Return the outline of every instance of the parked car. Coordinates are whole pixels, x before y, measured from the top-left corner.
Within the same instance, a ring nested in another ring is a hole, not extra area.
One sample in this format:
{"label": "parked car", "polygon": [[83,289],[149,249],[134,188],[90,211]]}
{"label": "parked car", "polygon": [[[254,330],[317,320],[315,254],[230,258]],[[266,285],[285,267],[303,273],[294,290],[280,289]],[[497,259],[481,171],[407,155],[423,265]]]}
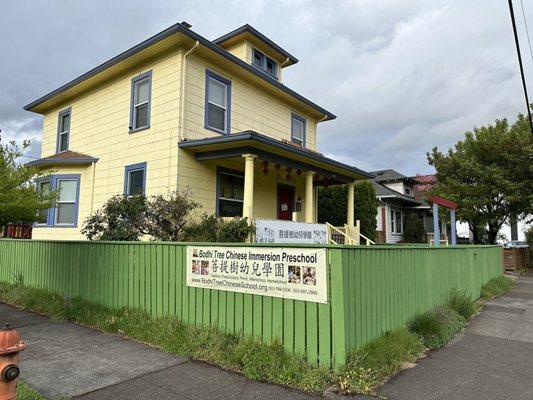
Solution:
{"label": "parked car", "polygon": [[503,246],[506,248],[527,248],[530,246],[525,242],[523,241],[513,240],[511,241],[505,242]]}

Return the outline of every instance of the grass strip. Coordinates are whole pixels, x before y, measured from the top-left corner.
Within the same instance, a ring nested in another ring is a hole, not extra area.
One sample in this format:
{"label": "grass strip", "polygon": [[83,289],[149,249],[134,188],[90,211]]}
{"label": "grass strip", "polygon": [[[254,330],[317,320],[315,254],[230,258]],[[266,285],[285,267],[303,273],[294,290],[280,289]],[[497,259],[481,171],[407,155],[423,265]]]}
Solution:
{"label": "grass strip", "polygon": [[[289,386],[316,393],[332,390],[347,394],[359,393],[373,395],[377,387],[422,356],[427,348],[436,349],[443,346],[455,336],[478,310],[472,299],[464,293],[452,292],[446,305],[418,315],[409,321],[406,327],[387,333],[362,347],[349,353],[346,365],[333,369],[308,364],[304,358],[285,352],[281,343],[266,344],[257,339],[219,331],[215,328],[191,326],[183,323],[175,317],[153,317],[141,310],[124,308],[112,309],[88,302],[79,298],[70,298],[44,290],[25,286],[20,279],[16,284],[0,282],[0,300],[64,321],[74,322],[93,327],[107,333],[119,333],[136,340],[150,344],[165,351],[200,360],[240,373],[251,379]],[[507,281],[498,278],[488,283],[491,293],[497,293],[493,287],[510,287]]]}
{"label": "grass strip", "polygon": [[514,284],[514,280],[508,277],[503,276],[494,278],[481,287],[481,297],[485,299],[490,299],[501,296],[512,288]]}
{"label": "grass strip", "polygon": [[30,387],[24,382],[22,381],[18,381],[17,384],[17,399],[20,400],[47,400],[37,392]]}

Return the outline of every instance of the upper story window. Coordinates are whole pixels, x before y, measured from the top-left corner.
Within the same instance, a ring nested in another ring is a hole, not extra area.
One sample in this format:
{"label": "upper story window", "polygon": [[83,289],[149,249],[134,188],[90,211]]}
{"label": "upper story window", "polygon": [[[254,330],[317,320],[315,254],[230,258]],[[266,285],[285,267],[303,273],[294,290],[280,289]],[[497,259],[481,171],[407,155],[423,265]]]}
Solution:
{"label": "upper story window", "polygon": [[130,195],[145,194],[146,178],[146,163],[139,163],[137,164],[129,165],[125,167],[125,175],[124,190],[124,194],[128,196]]}
{"label": "upper story window", "polygon": [[225,170],[218,170],[217,183],[217,212],[220,217],[241,217],[243,212],[244,184],[244,178],[243,174],[237,171]]}
{"label": "upper story window", "polygon": [[205,128],[213,130],[220,133],[226,134],[230,134],[231,85],[230,81],[210,71],[206,71],[205,116],[205,120],[204,122]]}
{"label": "upper story window", "polygon": [[129,128],[130,132],[146,129],[150,127],[151,95],[151,88],[152,72],[149,71],[132,79],[131,94],[130,119],[130,126]]}
{"label": "upper story window", "polygon": [[80,174],[69,174],[65,175],[53,175],[43,180],[38,181],[37,186],[39,190],[48,195],[52,191],[56,192],[55,204],[52,208],[48,209],[39,210],[38,217],[37,226],[49,226],[72,227],[76,227],[77,225],[79,202],[79,198]]}
{"label": "upper story window", "polygon": [[405,194],[407,195],[411,195],[412,193],[411,189],[409,187],[405,187]]}
{"label": "upper story window", "polygon": [[273,60],[254,48],[253,51],[253,64],[254,66],[263,70],[271,75],[277,79],[277,63]]}
{"label": "upper story window", "polygon": [[58,121],[58,130],[57,149],[57,153],[68,150],[69,148],[70,125],[71,119],[71,108],[69,108],[59,112]]}
{"label": "upper story window", "polygon": [[291,119],[291,142],[300,145],[301,147],[305,147],[306,133],[306,120],[303,118],[295,114],[292,114]]}

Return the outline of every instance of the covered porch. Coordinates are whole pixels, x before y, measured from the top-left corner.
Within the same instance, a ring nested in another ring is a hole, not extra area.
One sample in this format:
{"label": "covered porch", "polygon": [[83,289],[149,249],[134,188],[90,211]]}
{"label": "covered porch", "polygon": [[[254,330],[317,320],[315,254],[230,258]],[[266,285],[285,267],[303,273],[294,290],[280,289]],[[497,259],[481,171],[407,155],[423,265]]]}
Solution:
{"label": "covered porch", "polygon": [[202,139],[181,141],[178,146],[209,171],[216,174],[215,197],[215,209],[218,215],[225,217],[246,217],[251,220],[257,218],[286,220],[311,223],[317,222],[317,188],[338,185],[346,185],[348,189],[347,220],[345,230],[356,226],[354,219],[354,182],[372,177],[369,173],[324,156],[320,153],[300,147],[289,142],[282,141],[254,132],[249,131],[235,134]]}

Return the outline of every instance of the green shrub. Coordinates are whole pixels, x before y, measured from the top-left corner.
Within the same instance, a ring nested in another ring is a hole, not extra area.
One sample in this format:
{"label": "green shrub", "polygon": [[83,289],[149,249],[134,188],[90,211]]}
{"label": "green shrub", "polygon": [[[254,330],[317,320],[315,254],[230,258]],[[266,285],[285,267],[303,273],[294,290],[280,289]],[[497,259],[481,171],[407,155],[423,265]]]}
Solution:
{"label": "green shrub", "polygon": [[461,293],[456,290],[452,290],[448,304],[448,307],[455,311],[460,315],[467,321],[471,319],[478,312],[478,308],[475,302],[472,297],[468,295],[464,292]]}
{"label": "green shrub", "polygon": [[515,282],[510,278],[503,276],[494,278],[481,287],[481,297],[488,299],[501,296],[502,295],[511,289]]}
{"label": "green shrub", "polygon": [[211,215],[204,214],[198,223],[193,224],[187,229],[186,238],[187,241],[209,242],[229,242],[240,243],[245,242],[250,235],[255,232],[255,226],[249,224],[247,218],[235,218],[226,220],[213,214]]}
{"label": "green shrub", "polygon": [[409,243],[426,243],[426,232],[423,221],[419,214],[415,212],[408,212],[405,220],[403,237],[403,241]]}
{"label": "green shrub", "polygon": [[447,343],[459,332],[465,327],[466,320],[454,310],[448,307],[439,307],[435,309],[416,316],[408,322],[408,327],[409,331],[417,335],[425,346],[430,349],[437,349],[443,346]]}

